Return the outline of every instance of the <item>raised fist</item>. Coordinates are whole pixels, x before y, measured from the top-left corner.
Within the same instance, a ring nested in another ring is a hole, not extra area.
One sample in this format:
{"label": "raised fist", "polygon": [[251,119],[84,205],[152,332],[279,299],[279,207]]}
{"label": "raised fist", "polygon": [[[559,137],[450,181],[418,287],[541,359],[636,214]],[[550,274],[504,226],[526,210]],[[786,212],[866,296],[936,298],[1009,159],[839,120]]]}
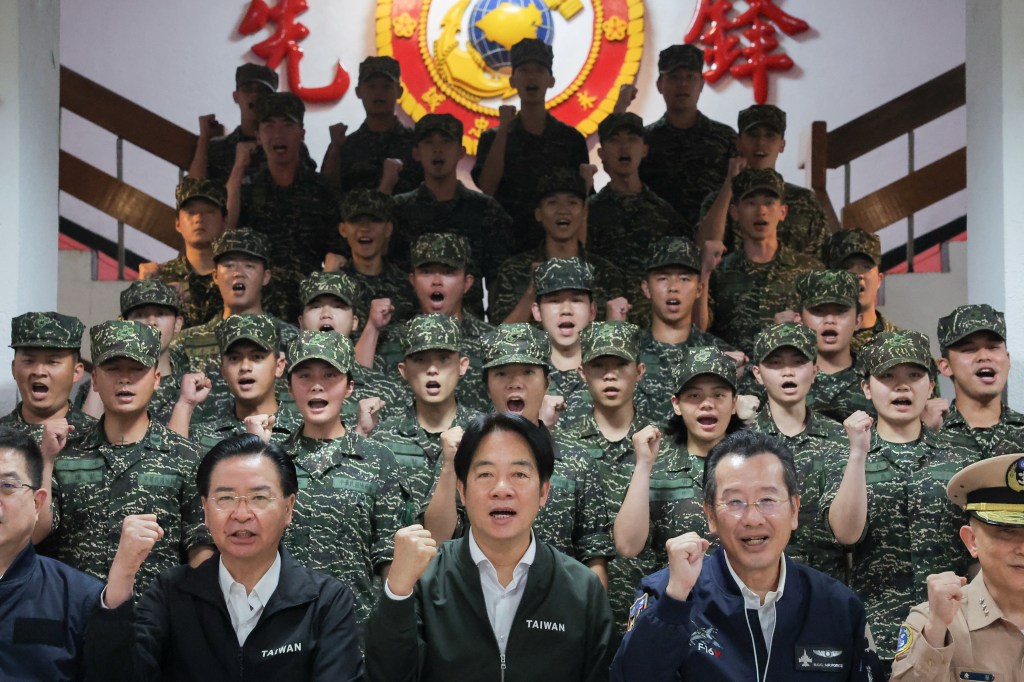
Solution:
{"label": "raised fist", "polygon": [[418,523],[401,529],[395,534],[394,549],[394,558],[388,575],[387,582],[390,591],[397,596],[406,596],[412,593],[415,584],[422,575],[437,552],[437,546],[429,531]]}

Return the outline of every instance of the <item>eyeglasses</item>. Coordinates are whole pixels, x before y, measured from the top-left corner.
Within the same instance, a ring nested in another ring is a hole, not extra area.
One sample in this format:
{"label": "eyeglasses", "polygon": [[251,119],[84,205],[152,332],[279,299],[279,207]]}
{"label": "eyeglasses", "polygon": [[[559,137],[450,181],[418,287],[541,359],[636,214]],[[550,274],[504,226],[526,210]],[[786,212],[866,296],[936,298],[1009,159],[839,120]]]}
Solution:
{"label": "eyeglasses", "polygon": [[236,511],[243,500],[247,503],[250,509],[261,511],[266,509],[278,498],[273,496],[259,494],[250,496],[238,496],[223,494],[213,496],[214,505],[217,509],[223,511]]}
{"label": "eyeglasses", "polygon": [[22,483],[16,480],[0,480],[0,494],[7,496],[13,495],[21,489],[23,488],[27,488],[31,490],[37,490],[37,488],[28,484]]}
{"label": "eyeglasses", "polygon": [[777,498],[771,497],[764,497],[753,502],[749,502],[739,499],[732,499],[715,505],[720,509],[738,518],[742,517],[746,512],[748,507],[755,507],[761,515],[768,517],[777,515],[782,509],[783,501]]}

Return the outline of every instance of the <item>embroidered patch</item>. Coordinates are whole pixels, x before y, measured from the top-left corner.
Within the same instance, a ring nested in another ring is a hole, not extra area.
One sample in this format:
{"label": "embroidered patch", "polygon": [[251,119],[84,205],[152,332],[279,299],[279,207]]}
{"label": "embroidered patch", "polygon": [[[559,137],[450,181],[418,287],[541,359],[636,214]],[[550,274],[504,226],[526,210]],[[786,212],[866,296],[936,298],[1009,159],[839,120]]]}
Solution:
{"label": "embroidered patch", "polygon": [[632,630],[638,617],[646,610],[648,603],[649,595],[645,593],[634,602],[630,608],[627,621],[627,631]]}
{"label": "embroidered patch", "polygon": [[800,671],[830,672],[834,673],[844,671],[848,657],[841,645],[796,644],[794,652],[795,670]]}
{"label": "embroidered patch", "polygon": [[914,631],[905,623],[903,623],[900,628],[897,643],[897,648],[895,655],[897,658],[909,652],[913,644],[914,638]]}
{"label": "embroidered patch", "polygon": [[[710,656],[719,657],[722,655],[721,645],[717,641],[717,628],[711,626],[704,628],[696,628],[691,635],[689,642],[690,647],[702,652]],[[696,624],[691,621],[691,624]]]}

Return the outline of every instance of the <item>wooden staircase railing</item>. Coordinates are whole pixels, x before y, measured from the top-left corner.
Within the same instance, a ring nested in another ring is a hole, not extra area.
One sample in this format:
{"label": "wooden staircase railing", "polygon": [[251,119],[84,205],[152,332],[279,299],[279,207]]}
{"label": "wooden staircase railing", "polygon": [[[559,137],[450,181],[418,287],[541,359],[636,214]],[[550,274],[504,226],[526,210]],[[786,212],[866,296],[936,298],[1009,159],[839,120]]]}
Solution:
{"label": "wooden staircase railing", "polygon": [[[62,65],[60,81],[60,101],[61,107],[112,133],[120,140],[126,141],[183,170],[189,166],[198,139],[196,135],[77,73]],[[62,150],[60,154],[59,185],[61,190],[126,224],[174,248],[180,246],[180,238],[175,229],[175,211],[172,207]]]}
{"label": "wooden staircase railing", "polygon": [[[937,77],[829,132],[826,122],[817,121],[812,124],[811,147],[811,186],[826,212],[834,230],[844,227],[858,227],[873,233],[904,218],[911,219],[916,212],[966,188],[966,149],[961,149],[924,167],[913,170],[906,176],[855,201],[845,200],[840,222],[826,189],[827,170],[845,167],[849,186],[850,162],[904,135],[913,136],[914,130],[966,104],[965,66],[961,65]],[[913,244],[912,233],[907,244]]]}

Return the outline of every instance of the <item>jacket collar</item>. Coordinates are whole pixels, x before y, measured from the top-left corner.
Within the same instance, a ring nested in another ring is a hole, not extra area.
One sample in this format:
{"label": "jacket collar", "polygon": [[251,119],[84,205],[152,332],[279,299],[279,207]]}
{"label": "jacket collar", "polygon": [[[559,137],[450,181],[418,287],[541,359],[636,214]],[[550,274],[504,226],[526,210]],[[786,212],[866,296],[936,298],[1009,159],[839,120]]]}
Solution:
{"label": "jacket collar", "polygon": [[17,555],[12,563],[0,578],[0,589],[7,587],[11,587],[14,583],[19,582],[28,577],[35,568],[37,564],[37,555],[33,545],[30,540],[24,549]]}
{"label": "jacket collar", "polygon": [[983,578],[983,571],[981,569],[971,582],[968,589],[966,602],[962,607],[969,631],[979,630],[1003,618],[1002,611],[988,590]]}

